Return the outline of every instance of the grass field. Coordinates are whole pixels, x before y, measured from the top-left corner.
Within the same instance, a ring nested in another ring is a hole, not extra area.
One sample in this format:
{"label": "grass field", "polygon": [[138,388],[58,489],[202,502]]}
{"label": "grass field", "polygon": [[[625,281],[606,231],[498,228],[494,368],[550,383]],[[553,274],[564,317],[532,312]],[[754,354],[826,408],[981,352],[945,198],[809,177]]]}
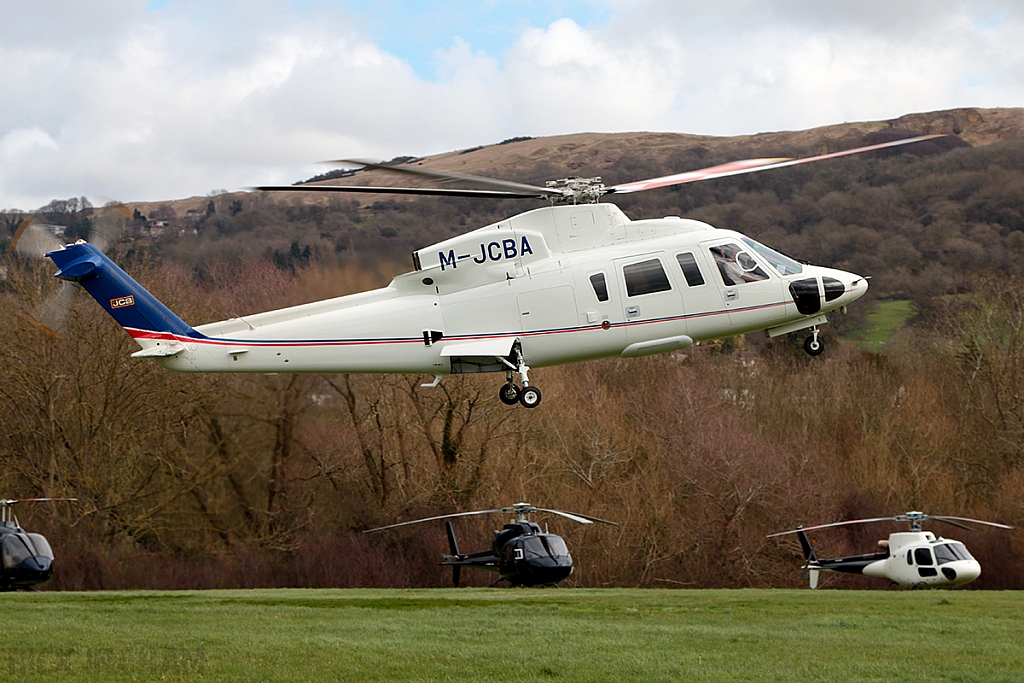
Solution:
{"label": "grass field", "polygon": [[863,349],[874,350],[884,350],[884,345],[888,343],[894,334],[917,312],[912,302],[905,300],[879,301],[873,304],[867,318],[867,326],[861,334],[851,336],[852,343]]}
{"label": "grass field", "polygon": [[1024,681],[1024,595],[1012,592],[698,590],[454,589],[450,590],[291,590],[0,594],[0,667],[8,680],[43,681],[729,681]]}

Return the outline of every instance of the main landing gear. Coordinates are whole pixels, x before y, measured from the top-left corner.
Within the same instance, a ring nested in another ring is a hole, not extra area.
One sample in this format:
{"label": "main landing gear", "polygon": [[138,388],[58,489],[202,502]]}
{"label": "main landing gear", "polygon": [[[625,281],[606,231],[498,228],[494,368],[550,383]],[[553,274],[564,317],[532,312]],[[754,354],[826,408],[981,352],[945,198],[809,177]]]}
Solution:
{"label": "main landing gear", "polygon": [[816,325],[812,330],[812,336],[805,339],[804,345],[804,349],[806,353],[813,357],[822,354],[825,349],[824,340],[819,338],[819,331]]}
{"label": "main landing gear", "polygon": [[[504,358],[499,359],[507,366],[506,373],[506,383],[499,389],[499,399],[506,405],[510,406],[519,403],[528,408],[533,408],[540,404],[542,396],[540,391],[535,387],[529,385],[528,375],[529,367],[525,364],[520,347],[517,343],[514,348],[515,364]],[[522,388],[514,383],[514,371],[519,373],[522,383]]]}

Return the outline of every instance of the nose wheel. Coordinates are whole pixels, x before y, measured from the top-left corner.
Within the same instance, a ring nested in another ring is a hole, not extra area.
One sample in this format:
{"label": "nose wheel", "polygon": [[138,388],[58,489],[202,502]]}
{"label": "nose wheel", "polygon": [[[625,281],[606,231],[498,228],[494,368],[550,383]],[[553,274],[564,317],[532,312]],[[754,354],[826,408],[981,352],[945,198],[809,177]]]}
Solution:
{"label": "nose wheel", "polygon": [[805,339],[804,345],[804,349],[807,354],[813,357],[822,354],[825,349],[824,340],[819,338],[819,331],[817,327],[813,327],[812,330],[812,336]]}
{"label": "nose wheel", "polygon": [[[525,407],[533,408],[541,403],[541,392],[535,387],[529,385],[528,375],[529,369],[523,357],[520,346],[516,343],[514,349],[515,365],[508,358],[498,358],[507,366],[506,373],[506,383],[499,389],[499,399],[506,405],[514,405],[518,402]],[[513,372],[517,372],[521,376],[522,388],[515,383]]]}

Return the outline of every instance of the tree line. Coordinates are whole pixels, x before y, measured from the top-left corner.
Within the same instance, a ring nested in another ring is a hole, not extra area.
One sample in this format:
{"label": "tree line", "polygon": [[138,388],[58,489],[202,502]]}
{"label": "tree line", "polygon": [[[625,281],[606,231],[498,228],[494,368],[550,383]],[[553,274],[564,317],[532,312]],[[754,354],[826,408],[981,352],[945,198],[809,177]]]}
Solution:
{"label": "tree line", "polygon": [[[70,496],[79,502],[19,508],[22,523],[49,536],[59,557],[52,589],[271,586],[444,586],[450,579],[434,563],[445,544],[439,523],[366,537],[363,529],[404,519],[525,502],[617,520],[619,528],[578,527],[558,519],[542,520],[567,538],[579,565],[570,582],[582,586],[794,586],[798,581],[800,552],[792,542],[766,539],[766,534],[804,524],[895,514],[913,509],[1024,524],[1024,414],[1018,393],[1024,384],[1024,285],[1018,276],[977,277],[966,294],[934,299],[919,321],[881,355],[841,343],[819,358],[806,357],[783,338],[740,352],[712,345],[645,359],[601,361],[538,371],[546,402],[538,411],[510,409],[495,400],[500,377],[447,376],[437,388],[422,388],[420,377],[324,375],[182,375],[128,357],[136,345],[91,300],[80,301],[63,337],[40,330],[24,312],[45,293],[46,266],[13,261],[0,334],[0,487],[6,496]],[[202,280],[182,265],[133,261],[128,269],[186,320],[206,320],[319,295],[328,280],[342,290],[362,289],[384,279],[373,268],[279,270],[258,258],[210,267]],[[1024,550],[1017,532],[957,532],[990,571],[975,586],[1019,589],[1024,581]],[[822,534],[819,555],[862,553],[892,529],[883,526]],[[469,518],[456,525],[464,548],[484,547],[502,520]],[[859,578],[838,577],[839,585],[872,585]]]}
{"label": "tree line", "polygon": [[[767,540],[766,534],[804,524],[895,514],[913,509],[1024,524],[1024,410],[1021,406],[1024,221],[1024,142],[839,160],[617,199],[633,218],[682,214],[741,231],[800,258],[873,276],[870,297],[914,300],[918,316],[881,354],[835,343],[822,358],[808,359],[787,339],[702,346],[669,356],[541,369],[546,401],[539,411],[509,410],[495,400],[498,380],[491,376],[451,376],[431,390],[417,376],[183,376],[128,357],[136,345],[91,301],[79,301],[61,338],[34,326],[30,313],[53,289],[49,266],[4,253],[0,334],[0,493],[6,497],[73,496],[79,503],[18,509],[24,524],[49,536],[59,558],[53,588],[443,585],[450,579],[433,562],[446,545],[439,524],[368,537],[362,529],[414,517],[527,502],[616,520],[618,528],[590,528],[547,520],[569,543],[579,568],[570,581],[585,586],[789,586],[797,584],[800,552],[792,541]],[[114,248],[113,257],[186,320],[197,323],[376,287],[406,267],[407,251],[524,210],[512,201],[440,199],[370,203],[333,199],[313,204],[261,195],[212,197],[192,237],[125,240]],[[975,587],[1018,588],[1024,583],[1024,548],[1017,532],[956,531],[986,568]],[[597,170],[610,184],[727,161],[712,150],[690,147],[662,166],[625,157]],[[897,525],[822,533],[819,556],[864,553]],[[54,200],[44,220],[87,232],[96,208]],[[469,518],[456,525],[463,548],[484,547],[501,520]],[[843,329],[863,325],[870,301],[855,304]],[[514,179],[532,181],[561,170],[539,166]],[[22,216],[0,213],[6,241]],[[801,150],[751,150],[750,156],[799,155]],[[874,586],[858,577],[834,577],[835,585]]]}

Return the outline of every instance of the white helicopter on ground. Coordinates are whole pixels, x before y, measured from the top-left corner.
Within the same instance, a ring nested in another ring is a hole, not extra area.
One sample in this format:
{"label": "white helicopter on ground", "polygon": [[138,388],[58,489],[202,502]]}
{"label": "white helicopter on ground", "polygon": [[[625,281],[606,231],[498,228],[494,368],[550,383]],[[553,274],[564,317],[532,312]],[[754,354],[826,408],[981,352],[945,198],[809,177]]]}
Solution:
{"label": "white helicopter on ground", "polygon": [[[964,529],[971,529],[959,522],[967,522],[1005,529],[1014,529],[1007,525],[960,517],[927,515],[917,510],[896,516],[846,521],[796,529],[769,535],[769,538],[797,533],[805,558],[804,572],[809,572],[809,585],[813,590],[818,586],[819,572],[826,571],[855,574],[888,579],[893,583],[912,588],[945,588],[966,584],[978,578],[981,572],[980,564],[974,559],[961,542],[936,536],[931,532],[921,530],[921,521],[936,520]],[[824,528],[882,521],[910,522],[910,531],[890,534],[888,541],[879,541],[881,551],[870,554],[832,559],[818,559],[804,532]]]}
{"label": "white helicopter on ground", "polygon": [[818,333],[827,312],[844,308],[867,292],[868,280],[856,274],[801,263],[736,232],[677,217],[631,221],[616,205],[597,202],[602,195],[627,193],[793,165],[912,143],[940,136],[927,135],[800,159],[751,159],[645,181],[605,187],[598,178],[553,180],[542,187],[414,167],[357,162],[363,166],[451,181],[470,181],[485,189],[365,187],[311,184],[261,187],[263,191],[359,192],[546,199],[553,203],[413,252],[415,271],[398,276],[381,289],[193,327],[181,320],[93,245],[81,240],[45,253],[60,268],[55,277],[80,283],[142,347],[133,357],[152,359],[167,369],[186,372],[321,373],[401,373],[434,375],[433,387],[447,374],[505,372],[506,381],[498,393],[503,403],[537,407],[542,393],[529,381],[529,369],[614,356],[635,357],[683,349],[697,342],[763,330],[771,337],[809,328],[805,351],[816,356],[825,349]]}

